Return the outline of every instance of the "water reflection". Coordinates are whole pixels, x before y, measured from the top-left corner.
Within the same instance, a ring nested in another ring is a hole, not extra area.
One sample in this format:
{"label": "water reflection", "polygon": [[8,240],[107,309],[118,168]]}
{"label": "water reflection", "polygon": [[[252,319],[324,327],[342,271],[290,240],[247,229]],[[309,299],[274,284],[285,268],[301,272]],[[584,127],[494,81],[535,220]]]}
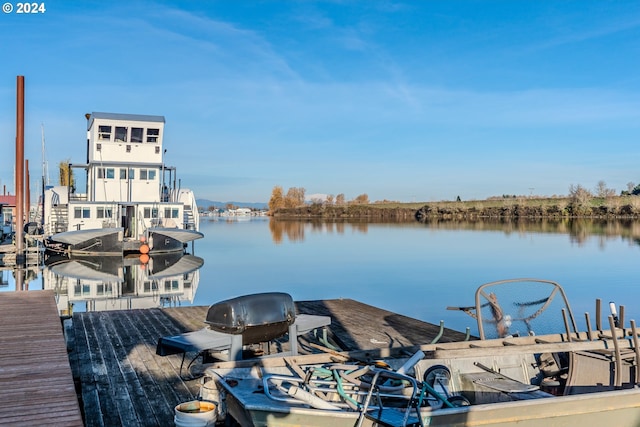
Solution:
{"label": "water reflection", "polygon": [[199,281],[199,270],[204,263],[203,259],[189,254],[159,254],[149,258],[144,256],[126,257],[99,257],[89,256],[72,258],[57,256],[47,258],[42,275],[44,289],[50,289],[55,292],[57,305],[61,315],[70,315],[75,308],[84,311],[97,311],[160,307],[178,305],[183,301],[193,304]]}
{"label": "water reflection", "polygon": [[[30,283],[38,278],[40,273],[41,267],[39,264],[30,264],[21,268],[16,268],[12,265],[7,266],[0,263],[0,291],[7,290],[29,290]],[[34,289],[40,289],[39,287],[31,288]]]}
{"label": "water reflection", "polygon": [[589,238],[596,237],[600,239],[600,244],[603,245],[607,239],[622,238],[640,245],[640,222],[632,220],[615,220],[578,218],[546,219],[524,219],[518,220],[504,219],[462,220],[430,219],[420,223],[429,228],[447,230],[494,231],[502,231],[506,234],[521,234],[542,233],[567,234],[571,242],[581,245],[585,243]]}
{"label": "water reflection", "polygon": [[543,219],[539,218],[514,220],[508,219],[459,220],[451,219],[429,219],[419,222],[412,219],[399,219],[379,221],[371,221],[364,219],[325,220],[312,218],[308,220],[269,218],[269,228],[274,244],[280,244],[286,239],[291,242],[304,242],[306,230],[313,233],[344,234],[347,230],[366,234],[370,225],[396,225],[404,227],[421,226],[437,230],[494,231],[501,231],[507,235],[515,234],[522,235],[537,233],[567,234],[571,243],[583,246],[589,238],[597,238],[601,247],[610,239],[622,238],[640,246],[640,222],[632,220],[616,220],[576,218]]}
{"label": "water reflection", "polygon": [[[272,218],[269,221],[269,229],[271,233],[273,242],[277,244],[283,243],[285,235],[290,242],[300,242],[304,241],[305,235],[305,229],[309,228],[312,233],[344,234],[347,228],[354,231],[366,234],[367,233],[370,222],[365,220],[356,220],[328,221],[319,219],[315,219],[306,221],[294,220],[287,220]],[[397,220],[393,223],[399,223]]]}

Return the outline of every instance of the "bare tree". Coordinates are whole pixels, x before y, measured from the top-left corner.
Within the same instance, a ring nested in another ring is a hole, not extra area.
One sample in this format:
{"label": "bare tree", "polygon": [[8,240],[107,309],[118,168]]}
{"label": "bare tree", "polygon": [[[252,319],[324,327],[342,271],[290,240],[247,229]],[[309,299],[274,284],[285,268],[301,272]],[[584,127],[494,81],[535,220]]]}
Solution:
{"label": "bare tree", "polygon": [[268,203],[269,209],[272,212],[276,210],[285,206],[283,188],[280,186],[274,186],[271,197]]}
{"label": "bare tree", "polygon": [[330,194],[326,196],[325,203],[325,204],[330,206],[334,204],[334,196]]}
{"label": "bare tree", "polygon": [[345,195],[342,193],[341,193],[336,196],[335,203],[336,205],[341,206],[345,204]]}
{"label": "bare tree", "polygon": [[597,184],[596,189],[596,193],[597,197],[600,197],[604,198],[611,197],[615,195],[615,190],[613,189],[607,188],[606,182],[604,180],[600,180]]}
{"label": "bare tree", "polygon": [[288,189],[287,194],[284,199],[285,207],[289,208],[293,208],[304,205],[305,199],[305,194],[306,190],[301,187],[292,187]]}
{"label": "bare tree", "polygon": [[365,193],[358,195],[354,200],[355,203],[358,204],[369,204],[369,199],[367,194]]}
{"label": "bare tree", "polygon": [[635,183],[631,182],[629,182],[626,184],[628,193],[632,193],[633,190],[635,186]]}
{"label": "bare tree", "polygon": [[593,196],[590,191],[585,188],[580,184],[576,185],[571,184],[569,190],[569,196],[573,203],[580,205],[586,205]]}
{"label": "bare tree", "polygon": [[70,186],[74,185],[74,180],[73,171],[70,166],[70,159],[59,162],[60,186]]}

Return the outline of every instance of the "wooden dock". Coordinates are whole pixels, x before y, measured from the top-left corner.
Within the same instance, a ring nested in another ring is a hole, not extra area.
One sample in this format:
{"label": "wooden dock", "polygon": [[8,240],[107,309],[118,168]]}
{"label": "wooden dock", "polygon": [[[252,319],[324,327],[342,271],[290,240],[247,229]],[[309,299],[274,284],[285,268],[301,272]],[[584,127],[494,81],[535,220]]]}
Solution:
{"label": "wooden dock", "polygon": [[21,426],[84,426],[72,376],[62,327],[58,314],[53,291],[0,292],[0,425]]}
{"label": "wooden dock", "polygon": [[[69,355],[74,376],[79,385],[81,401],[87,426],[161,426],[172,425],[175,405],[194,399],[199,391],[199,381],[192,379],[186,367],[195,355],[191,354],[184,360],[178,355],[161,357],[156,355],[157,338],[202,329],[208,306],[104,312],[75,313],[68,331],[72,351]],[[297,313],[328,315],[332,318],[331,333],[343,350],[389,348],[429,343],[439,333],[439,326],[434,325],[347,299],[296,302]],[[441,342],[464,340],[463,334],[446,329]]]}

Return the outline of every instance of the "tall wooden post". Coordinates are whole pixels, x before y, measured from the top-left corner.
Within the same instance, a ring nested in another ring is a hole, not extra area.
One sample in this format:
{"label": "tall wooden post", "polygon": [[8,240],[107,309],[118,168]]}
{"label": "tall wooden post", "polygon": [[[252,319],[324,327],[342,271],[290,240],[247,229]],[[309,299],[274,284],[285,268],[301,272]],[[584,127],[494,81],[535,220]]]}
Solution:
{"label": "tall wooden post", "polygon": [[16,227],[15,231],[16,249],[16,264],[20,266],[25,264],[26,258],[24,252],[24,239],[23,235],[24,213],[24,191],[23,187],[24,183],[24,76],[17,76],[17,95],[16,118],[16,155],[15,166],[16,170],[15,175],[16,209]]}

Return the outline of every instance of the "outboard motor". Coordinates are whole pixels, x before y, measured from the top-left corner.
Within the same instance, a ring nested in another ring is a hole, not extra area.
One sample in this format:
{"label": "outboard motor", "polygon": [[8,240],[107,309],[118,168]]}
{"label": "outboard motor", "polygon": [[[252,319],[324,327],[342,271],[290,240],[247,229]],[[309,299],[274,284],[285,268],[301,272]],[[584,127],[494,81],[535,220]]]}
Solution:
{"label": "outboard motor", "polygon": [[289,326],[295,322],[296,313],[292,297],[288,293],[272,292],[246,295],[219,302],[210,306],[205,321],[212,330],[234,335],[242,334],[243,345],[266,342],[279,337],[288,332]]}

